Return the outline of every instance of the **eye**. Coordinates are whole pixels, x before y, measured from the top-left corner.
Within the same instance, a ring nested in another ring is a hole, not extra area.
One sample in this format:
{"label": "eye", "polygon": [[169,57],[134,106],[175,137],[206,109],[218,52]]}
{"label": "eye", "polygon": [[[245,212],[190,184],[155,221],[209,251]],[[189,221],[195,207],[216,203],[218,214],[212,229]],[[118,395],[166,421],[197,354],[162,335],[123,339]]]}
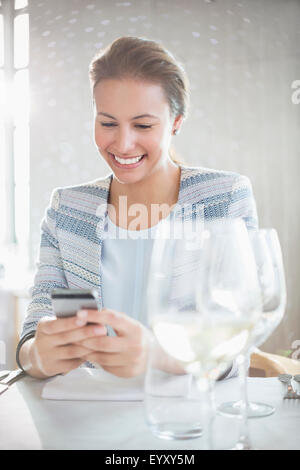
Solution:
{"label": "eye", "polygon": [[152,128],[152,125],[143,125],[139,124],[141,125],[136,125],[136,127],[143,129],[148,129]]}
{"label": "eye", "polygon": [[114,123],[107,123],[101,122],[101,124],[100,122],[101,126],[106,127],[113,127],[117,125]]}
{"label": "eye", "polygon": [[[115,127],[118,125],[115,123],[110,123],[104,122],[100,122],[101,126],[104,127],[110,128],[111,127]],[[148,125],[136,124],[135,127],[141,129],[149,129],[153,127],[152,125]]]}

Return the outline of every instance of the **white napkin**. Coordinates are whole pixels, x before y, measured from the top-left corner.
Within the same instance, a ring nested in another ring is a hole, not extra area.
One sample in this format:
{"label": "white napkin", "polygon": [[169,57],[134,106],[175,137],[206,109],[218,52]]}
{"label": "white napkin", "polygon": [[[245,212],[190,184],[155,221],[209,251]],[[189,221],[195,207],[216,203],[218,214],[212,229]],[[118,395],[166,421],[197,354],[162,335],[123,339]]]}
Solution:
{"label": "white napkin", "polygon": [[64,375],[59,375],[47,380],[42,391],[42,398],[46,399],[61,400],[87,400],[110,401],[142,401],[144,397],[144,376],[129,378],[119,378],[107,372],[100,368],[96,369],[88,368],[78,368]]}

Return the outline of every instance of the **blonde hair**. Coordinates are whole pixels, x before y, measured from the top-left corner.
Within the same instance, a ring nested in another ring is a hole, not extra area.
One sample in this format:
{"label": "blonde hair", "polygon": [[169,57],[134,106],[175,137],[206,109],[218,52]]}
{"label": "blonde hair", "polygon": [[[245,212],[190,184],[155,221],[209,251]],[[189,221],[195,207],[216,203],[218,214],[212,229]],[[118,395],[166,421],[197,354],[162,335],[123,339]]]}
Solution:
{"label": "blonde hair", "polygon": [[[168,51],[155,41],[137,37],[124,36],[119,38],[114,41],[106,48],[97,53],[92,60],[89,67],[89,76],[93,94],[96,86],[101,80],[110,79],[135,78],[153,83],[160,84],[164,92],[169,105],[171,118],[181,115],[185,118],[187,117],[189,98],[189,86],[188,79],[183,68],[169,51]],[[174,162],[179,163],[177,156],[173,158],[173,151],[171,151],[171,157]]]}

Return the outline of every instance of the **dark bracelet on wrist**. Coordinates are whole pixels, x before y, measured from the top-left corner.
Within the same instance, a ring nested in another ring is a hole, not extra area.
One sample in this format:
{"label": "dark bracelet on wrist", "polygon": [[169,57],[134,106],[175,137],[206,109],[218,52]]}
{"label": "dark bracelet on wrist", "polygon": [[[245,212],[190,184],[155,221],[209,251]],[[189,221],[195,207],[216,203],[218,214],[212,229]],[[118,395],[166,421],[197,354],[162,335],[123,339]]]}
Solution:
{"label": "dark bracelet on wrist", "polygon": [[19,356],[20,350],[24,343],[35,336],[35,331],[32,331],[23,336],[19,342],[17,346],[16,353],[16,362],[19,368],[25,372],[26,372],[23,368],[20,362]]}

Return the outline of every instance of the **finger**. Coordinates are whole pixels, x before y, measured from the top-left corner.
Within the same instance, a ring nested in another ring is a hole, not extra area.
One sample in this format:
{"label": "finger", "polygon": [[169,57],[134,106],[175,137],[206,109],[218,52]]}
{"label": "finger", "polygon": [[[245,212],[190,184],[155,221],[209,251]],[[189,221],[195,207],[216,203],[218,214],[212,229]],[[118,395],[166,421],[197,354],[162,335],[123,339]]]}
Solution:
{"label": "finger", "polygon": [[91,362],[95,362],[100,365],[102,366],[109,367],[121,367],[128,366],[128,362],[129,362],[128,358],[125,354],[113,353],[112,353],[91,352],[85,356],[85,359]]}
{"label": "finger", "polygon": [[106,336],[107,330],[105,326],[101,325],[88,325],[82,327],[59,333],[53,337],[53,341],[55,345],[64,345],[72,343],[79,343],[84,340],[89,338],[101,336]]}
{"label": "finger", "polygon": [[80,318],[75,315],[75,316],[65,318],[47,317],[42,318],[38,324],[40,333],[51,335],[79,328],[85,325],[88,322],[84,318]]}
{"label": "finger", "polygon": [[85,362],[85,359],[72,359],[70,360],[65,360],[59,361],[59,367],[60,373],[65,374],[77,368]]}
{"label": "finger", "polygon": [[135,336],[139,333],[141,328],[141,324],[124,313],[109,309],[102,309],[101,311],[93,310],[83,310],[88,313],[86,313],[88,321],[102,324],[111,326],[115,330],[118,335],[126,335]]}
{"label": "finger", "polygon": [[40,360],[38,353],[37,352],[38,359],[37,366],[40,371],[46,377],[50,377],[54,376],[58,374],[65,373],[78,367],[86,361],[84,356],[81,358],[57,360],[49,364],[48,363],[44,364]]}
{"label": "finger", "polygon": [[71,345],[59,346],[56,350],[56,356],[57,360],[67,360],[84,358],[87,354],[92,353],[90,352],[92,351],[87,348],[77,344],[69,344]]}
{"label": "finger", "polygon": [[144,372],[142,368],[138,366],[134,367],[121,367],[103,366],[103,369],[108,372],[118,377],[126,378],[130,378],[135,377],[143,373]]}
{"label": "finger", "polygon": [[114,337],[104,336],[99,337],[95,337],[82,340],[79,344],[95,351],[107,353],[121,353],[125,352],[128,348],[128,343],[124,337],[112,336]]}

